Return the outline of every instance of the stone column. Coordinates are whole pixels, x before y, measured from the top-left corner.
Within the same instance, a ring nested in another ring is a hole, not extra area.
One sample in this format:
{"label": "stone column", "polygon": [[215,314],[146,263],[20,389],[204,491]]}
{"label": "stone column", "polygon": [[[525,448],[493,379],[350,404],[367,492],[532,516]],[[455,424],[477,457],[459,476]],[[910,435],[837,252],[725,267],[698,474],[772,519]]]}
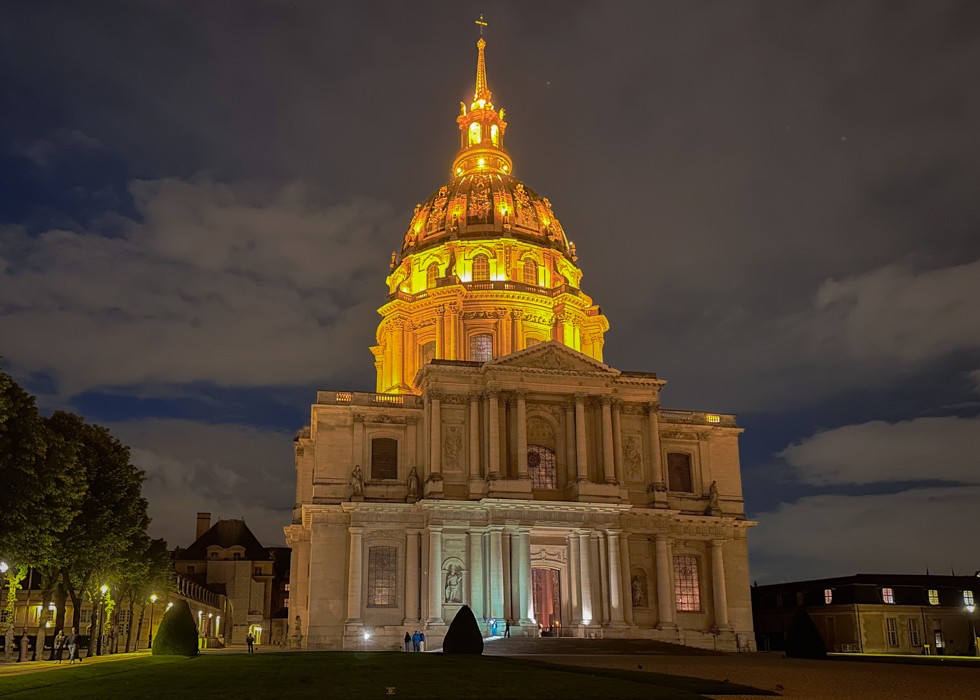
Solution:
{"label": "stone column", "polygon": [[732,629],[729,623],[727,595],[724,568],[723,552],[724,540],[719,539],[711,541],[712,579],[713,602],[715,617],[715,627],[719,630],[728,630]]}
{"label": "stone column", "polygon": [[654,500],[653,507],[668,508],[667,495],[667,485],[662,462],[661,447],[659,433],[659,404],[651,401],[648,405],[648,428],[651,454],[652,482],[648,490],[653,492]]}
{"label": "stone column", "polygon": [[360,624],[363,585],[362,578],[362,571],[363,553],[362,540],[363,528],[358,526],[349,527],[350,539],[348,597],[348,624]]}
{"label": "stone column", "polygon": [[604,624],[610,622],[609,567],[607,559],[607,548],[605,539],[602,532],[593,532],[593,546],[598,564],[598,573],[597,577],[599,586],[599,596],[601,603],[601,613],[600,622]]}
{"label": "stone column", "polygon": [[428,568],[429,574],[429,615],[427,625],[436,625],[443,624],[443,592],[441,567],[442,563],[442,528],[438,526],[429,526],[429,564]]}
{"label": "stone column", "polygon": [[565,427],[565,453],[566,483],[574,483],[577,479],[577,469],[575,457],[575,444],[576,440],[575,429],[575,405],[574,401],[566,401],[563,405],[563,411]]}
{"label": "stone column", "polygon": [[489,582],[490,604],[489,617],[502,622],[504,618],[504,588],[502,534],[503,526],[493,526],[489,528],[490,542],[490,569]]}
{"label": "stone column", "polygon": [[523,527],[518,530],[517,538],[519,557],[518,555],[520,589],[519,594],[520,624],[525,625],[533,624],[533,600],[530,537],[530,528]]}
{"label": "stone column", "polygon": [[492,480],[500,479],[500,439],[499,416],[498,398],[499,394],[499,390],[488,390],[487,394],[489,401],[489,454],[488,477]]}
{"label": "stone column", "polygon": [[587,625],[592,622],[591,561],[591,547],[590,543],[591,535],[590,530],[578,530],[579,550],[581,593],[581,624]]}
{"label": "stone column", "polygon": [[436,318],[436,340],[435,355],[436,359],[447,359],[446,352],[446,345],[445,338],[446,334],[445,323],[445,317],[446,309],[444,305],[440,305],[435,308]]}
{"label": "stone column", "polygon": [[612,397],[605,395],[601,397],[602,424],[603,426],[602,433],[603,465],[604,479],[605,483],[616,483],[615,468],[613,430],[611,411]]}
{"label": "stone column", "polygon": [[579,548],[579,538],[577,532],[573,531],[567,534],[568,552],[568,587],[570,599],[570,611],[572,624],[581,624],[581,598]]}
{"label": "stone column", "polygon": [[587,395],[583,393],[575,393],[575,418],[577,481],[582,482],[588,482],[587,442],[585,422],[585,411],[584,402]]}
{"label": "stone column", "polygon": [[518,309],[518,310],[511,310],[512,326],[512,352],[524,349],[522,341],[523,331],[523,324],[524,312]]}
{"label": "stone column", "polygon": [[391,338],[392,334],[389,326],[384,332],[382,341],[383,359],[383,377],[381,391],[386,393],[391,386],[392,366],[392,349],[393,343]]}
{"label": "stone column", "polygon": [[449,323],[450,331],[447,341],[448,350],[447,354],[447,358],[457,360],[462,359],[462,352],[459,346],[460,342],[460,305],[457,303],[451,303],[448,308],[449,310]]}
{"label": "stone column", "polygon": [[391,338],[392,340],[392,373],[391,382],[393,390],[397,391],[404,388],[404,324],[404,320],[397,320],[393,322]]}
{"label": "stone column", "polygon": [[629,539],[628,532],[619,538],[620,552],[620,563],[622,575],[622,587],[624,615],[626,624],[630,625],[634,624],[632,601],[632,581],[630,560]]}
{"label": "stone column", "polygon": [[526,402],[528,391],[524,389],[519,389],[516,391],[517,425],[517,457],[518,479],[527,481],[530,477],[528,471],[528,452],[527,435]]}
{"label": "stone column", "polygon": [[484,584],[485,580],[483,568],[483,528],[470,528],[469,533],[470,607],[477,620],[485,619],[484,590]]}
{"label": "stone column", "polygon": [[625,618],[623,606],[622,568],[620,562],[619,530],[607,530],[606,535],[608,566],[610,621],[613,626],[620,626],[625,624]]}
{"label": "stone column", "polygon": [[421,617],[419,607],[420,600],[419,559],[419,537],[420,531],[416,529],[407,529],[406,533],[405,580],[405,604],[406,616],[403,621],[403,625],[413,625],[418,623]]}
{"label": "stone column", "polygon": [[430,405],[430,425],[431,425],[429,478],[437,478],[441,477],[441,400],[442,396],[441,392],[430,390],[428,393]]}
{"label": "stone column", "polygon": [[659,629],[672,629],[676,628],[674,621],[674,611],[675,605],[673,579],[673,566],[670,539],[664,535],[657,535],[655,539],[655,562],[656,570],[659,620],[656,626]]}
{"label": "stone column", "polygon": [[469,402],[469,479],[481,478],[482,474],[480,463],[480,437],[479,404],[481,396],[480,392],[471,392],[468,394]]}
{"label": "stone column", "polygon": [[614,447],[615,473],[615,479],[618,484],[625,484],[624,466],[623,457],[623,447],[621,425],[621,413],[623,402],[619,400],[614,400],[612,407],[612,424]]}

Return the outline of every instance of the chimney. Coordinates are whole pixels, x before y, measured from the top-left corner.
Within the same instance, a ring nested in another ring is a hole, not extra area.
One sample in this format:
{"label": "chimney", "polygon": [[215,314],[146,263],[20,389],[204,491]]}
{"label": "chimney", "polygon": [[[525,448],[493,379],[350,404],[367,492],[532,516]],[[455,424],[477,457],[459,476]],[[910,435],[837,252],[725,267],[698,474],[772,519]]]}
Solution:
{"label": "chimney", "polygon": [[197,529],[195,541],[204,535],[211,527],[210,521],[211,515],[210,513],[201,513],[200,511],[197,515]]}

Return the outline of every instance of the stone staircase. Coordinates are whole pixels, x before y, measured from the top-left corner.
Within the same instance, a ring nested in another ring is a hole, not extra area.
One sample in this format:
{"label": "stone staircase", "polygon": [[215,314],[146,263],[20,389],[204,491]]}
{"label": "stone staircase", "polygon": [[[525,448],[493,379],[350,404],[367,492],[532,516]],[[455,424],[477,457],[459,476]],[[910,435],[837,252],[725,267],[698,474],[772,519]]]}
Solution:
{"label": "stone staircase", "polygon": [[490,639],[485,642],[484,654],[502,656],[543,656],[650,655],[697,656],[720,656],[721,652],[710,651],[666,642],[641,639],[597,639],[544,637],[538,638],[522,637]]}

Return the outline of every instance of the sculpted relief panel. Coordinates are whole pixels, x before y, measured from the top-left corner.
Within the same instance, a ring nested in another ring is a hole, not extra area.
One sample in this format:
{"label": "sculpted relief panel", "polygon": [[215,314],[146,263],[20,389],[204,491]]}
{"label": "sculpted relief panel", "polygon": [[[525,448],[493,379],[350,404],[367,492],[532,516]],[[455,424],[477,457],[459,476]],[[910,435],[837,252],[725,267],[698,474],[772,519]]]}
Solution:
{"label": "sculpted relief panel", "polygon": [[443,463],[446,470],[462,470],[463,434],[463,426],[449,426],[445,428],[445,433],[443,455]]}
{"label": "sculpted relief panel", "polygon": [[632,481],[642,481],[642,439],[638,436],[626,436],[623,440],[623,457],[627,480]]}

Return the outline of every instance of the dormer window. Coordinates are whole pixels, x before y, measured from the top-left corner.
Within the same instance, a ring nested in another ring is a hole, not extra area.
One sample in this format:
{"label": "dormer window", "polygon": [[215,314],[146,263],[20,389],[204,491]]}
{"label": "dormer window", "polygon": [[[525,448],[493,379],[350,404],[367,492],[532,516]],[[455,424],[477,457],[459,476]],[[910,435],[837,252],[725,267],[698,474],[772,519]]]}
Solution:
{"label": "dormer window", "polygon": [[490,134],[492,143],[494,146],[498,146],[499,134],[499,130],[497,125],[491,125]]}
{"label": "dormer window", "polygon": [[242,558],[242,553],[240,552],[234,552],[233,555],[233,559],[236,560],[241,560]]}
{"label": "dormer window", "polygon": [[889,604],[895,604],[894,593],[893,588],[882,588],[881,591],[882,598],[884,603]]}
{"label": "dormer window", "polygon": [[482,141],[482,128],[479,122],[472,122],[469,127],[469,145],[479,145]]}

